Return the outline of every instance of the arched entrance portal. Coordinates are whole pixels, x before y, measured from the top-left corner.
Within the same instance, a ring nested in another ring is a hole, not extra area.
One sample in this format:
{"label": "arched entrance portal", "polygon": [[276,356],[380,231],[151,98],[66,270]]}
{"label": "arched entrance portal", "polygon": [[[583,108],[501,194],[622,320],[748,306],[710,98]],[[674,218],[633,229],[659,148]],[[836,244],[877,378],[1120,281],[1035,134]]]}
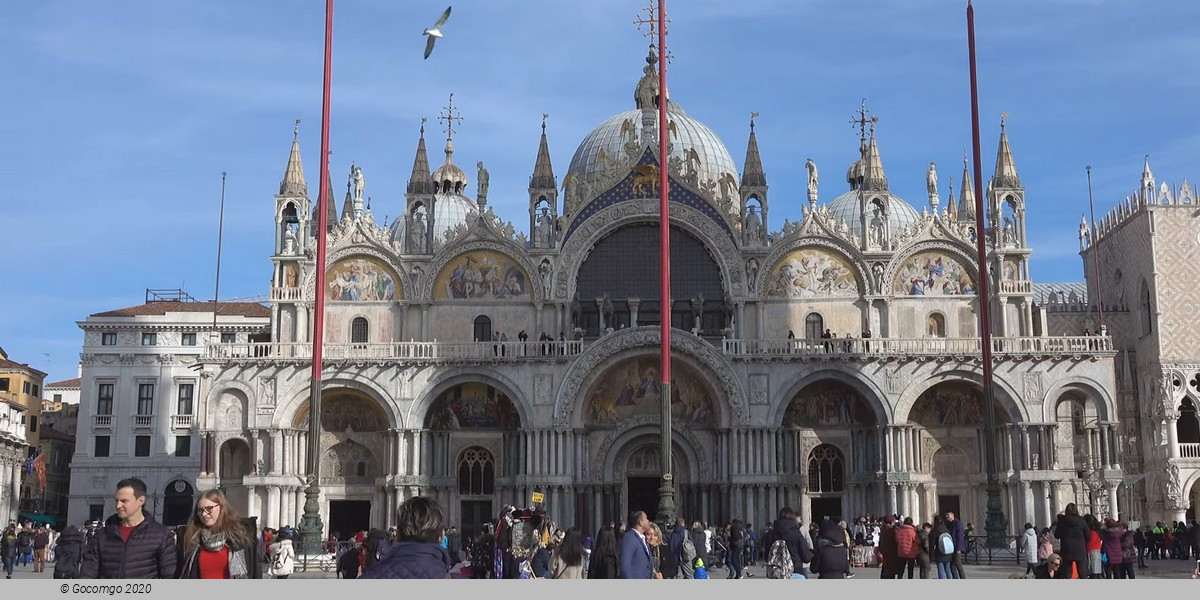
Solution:
{"label": "arched entrance portal", "polygon": [[[513,402],[504,391],[483,382],[467,382],[454,385],[440,392],[426,413],[425,427],[429,432],[434,477],[443,477],[456,483],[433,490],[447,509],[450,522],[457,524],[465,537],[477,534],[485,523],[495,518],[500,506],[499,497],[511,502],[517,474],[524,472],[521,459],[520,416]],[[452,472],[441,472],[441,465],[448,465]]]}
{"label": "arched entrance portal", "polygon": [[240,438],[231,438],[222,443],[219,449],[219,458],[218,467],[219,487],[226,496],[231,506],[241,514],[248,514],[249,498],[247,489],[243,484],[243,478],[250,473],[250,449],[246,441]]}
{"label": "arched entrance portal", "polygon": [[[322,391],[320,426],[319,478],[326,504],[323,508],[323,519],[330,533],[343,540],[348,539],[361,530],[368,530],[372,525],[386,522],[385,494],[380,480],[385,474],[388,443],[387,431],[391,427],[389,417],[377,401],[360,390],[345,388],[333,388]],[[306,402],[298,411],[293,426],[299,429],[308,429],[308,407]],[[302,505],[286,508],[286,514],[281,515],[282,521],[288,523],[298,522]]]}
{"label": "arched entrance portal", "polygon": [[783,415],[781,425],[792,434],[786,441],[792,446],[785,454],[792,464],[785,465],[786,471],[806,476],[807,480],[799,506],[802,520],[806,523],[817,523],[825,517],[840,518],[855,514],[880,512],[872,499],[878,497],[872,478],[876,471],[874,458],[878,455],[878,440],[875,434],[876,415],[862,394],[848,383],[831,378],[818,380],[804,386],[790,401]]}
{"label": "arched entrance portal", "polygon": [[[972,382],[956,380],[941,382],[927,389],[915,402],[909,414],[909,423],[916,426],[920,441],[916,495],[919,499],[922,519],[929,520],[935,515],[950,512],[960,515],[984,515],[986,508],[986,467],[984,459],[983,397],[981,387]],[[1001,407],[1001,398],[995,398],[993,414],[998,432],[1006,431],[1011,419]],[[1003,510],[1016,522],[1020,517],[1014,513],[1009,490],[1002,491]],[[999,432],[996,437],[998,449],[1007,434]],[[967,522],[976,519],[964,517]]]}

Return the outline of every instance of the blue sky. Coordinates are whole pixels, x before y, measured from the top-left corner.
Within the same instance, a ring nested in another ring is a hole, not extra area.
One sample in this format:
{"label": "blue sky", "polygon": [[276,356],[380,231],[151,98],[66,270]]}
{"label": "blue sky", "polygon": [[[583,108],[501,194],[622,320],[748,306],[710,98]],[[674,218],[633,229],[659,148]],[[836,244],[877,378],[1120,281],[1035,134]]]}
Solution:
{"label": "blue sky", "polygon": [[[221,171],[228,171],[222,299],[267,293],[269,283],[273,196],[284,171],[294,118],[302,118],[300,138],[310,190],[317,189],[324,9],[323,1],[153,0],[46,0],[8,5],[0,30],[5,91],[0,102],[8,121],[0,147],[3,255],[14,276],[0,293],[0,347],[58,379],[74,377],[82,336],[75,323],[93,313],[141,303],[145,288],[182,287],[199,299],[212,298]],[[919,208],[925,203],[924,170],[936,160],[943,184],[959,174],[970,134],[964,3],[957,0],[675,0],[670,4],[671,98],[721,136],[739,167],[744,157],[750,111],[760,112],[757,132],[770,187],[771,229],[798,217],[805,201],[805,157],[820,165],[822,203],[844,191],[844,171],[857,154],[857,135],[848,122],[863,97],[879,119],[878,142],[893,191]],[[484,160],[491,174],[489,201],[501,216],[524,229],[527,179],[533,168],[542,112],[550,113],[548,132],[553,161],[561,178],[578,142],[603,119],[629,108],[648,44],[632,23],[645,1],[459,0],[431,59],[422,61],[423,31],[445,9],[445,0],[339,0],[335,20],[331,173],[340,191],[351,160],[362,166],[377,218],[400,213],[421,117],[435,119],[451,91],[464,118],[455,142],[459,165]],[[980,0],[976,6],[985,177],[994,163],[1000,112],[1010,113],[1008,131],[1026,192],[1035,281],[1078,280],[1082,277],[1076,231],[1088,201],[1084,166],[1091,163],[1097,211],[1104,212],[1136,187],[1146,152],[1160,181],[1182,182],[1200,150],[1195,104],[1200,49],[1188,24],[1200,23],[1200,3],[1080,0]],[[430,131],[431,158],[440,161],[440,133]],[[24,285],[22,275],[37,271],[39,285]]]}

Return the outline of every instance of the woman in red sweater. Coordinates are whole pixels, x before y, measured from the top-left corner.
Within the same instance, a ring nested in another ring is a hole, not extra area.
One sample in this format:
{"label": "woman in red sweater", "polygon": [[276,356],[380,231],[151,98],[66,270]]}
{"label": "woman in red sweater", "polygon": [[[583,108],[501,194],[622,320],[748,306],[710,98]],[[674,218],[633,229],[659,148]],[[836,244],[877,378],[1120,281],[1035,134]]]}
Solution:
{"label": "woman in red sweater", "polygon": [[1088,532],[1085,547],[1087,551],[1089,572],[1087,576],[1088,579],[1103,579],[1103,572],[1101,554],[1102,545],[1101,529],[1099,521],[1092,514],[1088,514],[1085,518],[1088,528]]}
{"label": "woman in red sweater", "polygon": [[180,578],[219,579],[256,579],[262,577],[257,540],[253,530],[238,517],[220,490],[212,489],[200,495],[184,536],[177,543],[180,550]]}

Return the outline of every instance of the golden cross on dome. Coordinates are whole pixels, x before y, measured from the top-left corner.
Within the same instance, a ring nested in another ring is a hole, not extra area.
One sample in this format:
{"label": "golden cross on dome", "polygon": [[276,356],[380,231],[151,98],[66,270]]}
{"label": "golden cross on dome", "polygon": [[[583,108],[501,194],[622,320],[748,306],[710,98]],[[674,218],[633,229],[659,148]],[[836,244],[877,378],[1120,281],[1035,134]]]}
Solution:
{"label": "golden cross on dome", "polygon": [[460,124],[463,120],[462,116],[453,105],[453,93],[450,93],[448,105],[442,109],[446,111],[445,114],[439,114],[438,121],[446,123],[445,131],[448,137],[447,139],[452,139],[456,124]]}
{"label": "golden cross on dome", "polygon": [[657,25],[658,21],[656,15],[656,8],[652,5],[648,5],[642,9],[647,15],[643,17],[639,12],[638,18],[633,21],[639,31],[641,30],[643,25],[648,25],[648,31],[643,34],[645,36],[653,36],[657,34]]}

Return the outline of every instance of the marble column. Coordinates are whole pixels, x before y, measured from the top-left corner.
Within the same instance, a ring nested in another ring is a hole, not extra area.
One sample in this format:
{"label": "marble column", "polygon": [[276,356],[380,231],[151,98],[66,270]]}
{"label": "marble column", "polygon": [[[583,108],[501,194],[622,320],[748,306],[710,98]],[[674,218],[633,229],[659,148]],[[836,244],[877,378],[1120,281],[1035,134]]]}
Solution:
{"label": "marble column", "polygon": [[1052,513],[1051,504],[1051,497],[1053,493],[1049,482],[1043,480],[1040,484],[1042,508],[1044,521],[1032,521],[1034,524],[1039,526],[1039,528],[1048,526],[1054,522],[1055,514]]}
{"label": "marble column", "polygon": [[887,483],[888,495],[889,514],[894,514],[898,512],[897,499],[897,484],[893,483]]}
{"label": "marble column", "polygon": [[247,495],[247,516],[255,516],[259,517],[258,527],[261,529],[265,524],[259,509],[259,501],[256,486],[252,485],[246,485]]}
{"label": "marble column", "polygon": [[927,496],[927,521],[932,523],[933,518],[936,516],[938,508],[938,500],[937,485],[936,481],[932,481],[926,484]]}
{"label": "marble column", "polygon": [[1176,426],[1178,418],[1169,414],[1166,419],[1166,425],[1168,437],[1168,456],[1173,459],[1179,457],[1179,445]]}
{"label": "marble column", "polygon": [[296,525],[291,523],[282,523],[280,516],[280,488],[274,484],[267,487],[267,504],[265,521],[273,528],[277,528],[283,525],[287,524]]}
{"label": "marble column", "polygon": [[1109,518],[1119,521],[1118,490],[1119,483],[1114,481],[1106,482],[1105,488],[1106,487],[1108,494],[1108,504]]}
{"label": "marble column", "polygon": [[270,430],[271,450],[271,456],[269,472],[270,475],[277,475],[281,474],[282,464],[282,431],[278,429]]}

